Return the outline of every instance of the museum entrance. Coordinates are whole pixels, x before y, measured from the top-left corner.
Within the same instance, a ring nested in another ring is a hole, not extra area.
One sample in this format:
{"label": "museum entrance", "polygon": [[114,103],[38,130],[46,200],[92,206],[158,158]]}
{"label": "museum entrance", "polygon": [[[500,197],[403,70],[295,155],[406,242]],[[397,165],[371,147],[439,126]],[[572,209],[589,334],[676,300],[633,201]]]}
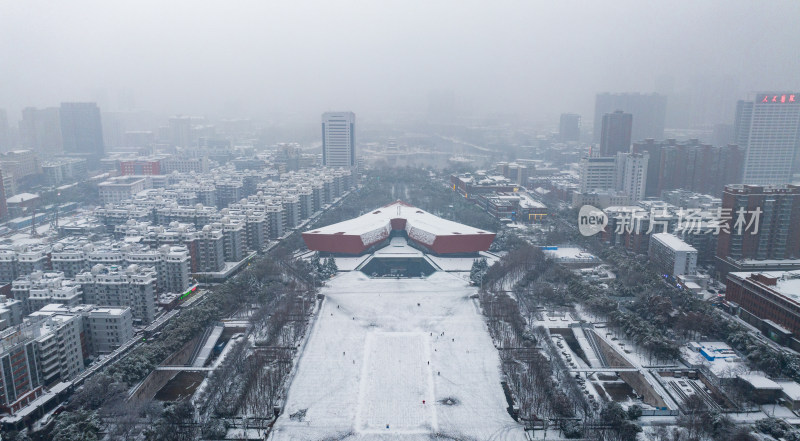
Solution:
{"label": "museum entrance", "polygon": [[426,277],[437,270],[425,259],[421,257],[373,257],[368,263],[361,268],[362,272],[371,277],[412,278]]}

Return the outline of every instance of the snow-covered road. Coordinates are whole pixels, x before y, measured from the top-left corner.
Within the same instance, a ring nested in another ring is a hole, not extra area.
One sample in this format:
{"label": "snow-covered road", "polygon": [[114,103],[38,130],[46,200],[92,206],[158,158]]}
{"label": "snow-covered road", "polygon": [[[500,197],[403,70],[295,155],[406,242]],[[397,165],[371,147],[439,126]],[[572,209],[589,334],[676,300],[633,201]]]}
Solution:
{"label": "snow-covered road", "polygon": [[271,440],[425,440],[436,439],[459,440],[525,440],[522,428],[510,418],[502,389],[499,357],[473,300],[469,298],[476,291],[462,280],[444,272],[438,272],[425,279],[370,279],[360,272],[341,273],[322,290],[326,297],[297,368],[297,373],[290,388],[285,410],[276,423]]}

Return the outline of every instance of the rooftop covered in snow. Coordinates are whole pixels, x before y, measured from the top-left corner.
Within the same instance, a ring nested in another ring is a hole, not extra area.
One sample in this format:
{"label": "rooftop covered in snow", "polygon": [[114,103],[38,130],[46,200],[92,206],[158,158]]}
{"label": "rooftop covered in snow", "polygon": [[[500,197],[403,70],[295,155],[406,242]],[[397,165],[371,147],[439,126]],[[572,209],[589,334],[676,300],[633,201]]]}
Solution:
{"label": "rooftop covered in snow", "polygon": [[360,254],[385,241],[390,237],[392,231],[404,232],[411,241],[427,250],[438,254],[461,253],[474,253],[487,250],[496,234],[462,224],[444,219],[400,201],[398,201],[372,211],[356,218],[319,228],[303,233],[303,237],[309,249],[319,251],[350,254]]}

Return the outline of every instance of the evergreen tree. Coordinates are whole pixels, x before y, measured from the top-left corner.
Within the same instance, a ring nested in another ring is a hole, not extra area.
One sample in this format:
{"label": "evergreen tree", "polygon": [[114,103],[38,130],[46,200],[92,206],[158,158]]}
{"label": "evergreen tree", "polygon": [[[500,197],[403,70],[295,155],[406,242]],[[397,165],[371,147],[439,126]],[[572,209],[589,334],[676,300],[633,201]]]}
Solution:
{"label": "evergreen tree", "polygon": [[327,258],[321,266],[320,274],[322,278],[329,278],[337,274],[338,268],[334,258]]}
{"label": "evergreen tree", "polygon": [[488,263],[485,257],[480,259],[474,259],[472,267],[470,273],[470,281],[476,285],[480,285],[488,270]]}
{"label": "evergreen tree", "polygon": [[328,277],[331,277],[335,275],[338,271],[338,267],[333,257],[327,259],[326,263],[325,264],[327,274],[328,272]]}
{"label": "evergreen tree", "polygon": [[317,274],[321,274],[323,269],[322,263],[319,256],[319,252],[315,252],[312,256],[310,260],[310,265],[311,263],[312,268]]}

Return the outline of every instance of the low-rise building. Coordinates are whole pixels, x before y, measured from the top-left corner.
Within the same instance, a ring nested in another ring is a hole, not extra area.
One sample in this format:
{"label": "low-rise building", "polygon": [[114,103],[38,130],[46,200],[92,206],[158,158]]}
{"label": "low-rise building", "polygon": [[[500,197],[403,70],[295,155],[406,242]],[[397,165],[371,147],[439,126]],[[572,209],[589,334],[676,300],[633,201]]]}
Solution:
{"label": "low-rise building", "polygon": [[800,348],[800,340],[796,337],[800,331],[800,270],[755,273],[745,272],[734,272],[727,274],[725,298],[742,319],[755,326],[773,339],[796,349]]}
{"label": "low-rise building", "polygon": [[510,219],[514,221],[525,222],[539,222],[544,220],[548,214],[547,206],[524,191],[517,191],[515,192],[499,192],[480,194],[477,198],[477,203],[492,216],[498,219]]}
{"label": "low-rise building", "polygon": [[480,194],[498,192],[512,192],[519,188],[518,184],[505,176],[493,174],[485,172],[478,172],[474,173],[468,173],[457,175],[451,175],[450,180],[452,189],[468,199],[474,199]]}
{"label": "low-rise building", "polygon": [[19,217],[30,214],[35,207],[38,206],[40,198],[39,194],[27,193],[20,193],[9,197],[6,200],[6,204],[8,212],[8,216],[12,218]]}
{"label": "low-rise building", "polygon": [[585,205],[591,205],[602,209],[613,206],[627,206],[631,204],[632,200],[630,195],[621,191],[611,190],[601,190],[599,191],[592,191],[584,192],[576,191],[572,192],[572,208],[579,208]]}
{"label": "low-rise building", "polygon": [[111,204],[123,202],[131,198],[136,194],[146,189],[146,178],[139,176],[125,176],[113,178],[98,185],[100,199],[103,204]]}

